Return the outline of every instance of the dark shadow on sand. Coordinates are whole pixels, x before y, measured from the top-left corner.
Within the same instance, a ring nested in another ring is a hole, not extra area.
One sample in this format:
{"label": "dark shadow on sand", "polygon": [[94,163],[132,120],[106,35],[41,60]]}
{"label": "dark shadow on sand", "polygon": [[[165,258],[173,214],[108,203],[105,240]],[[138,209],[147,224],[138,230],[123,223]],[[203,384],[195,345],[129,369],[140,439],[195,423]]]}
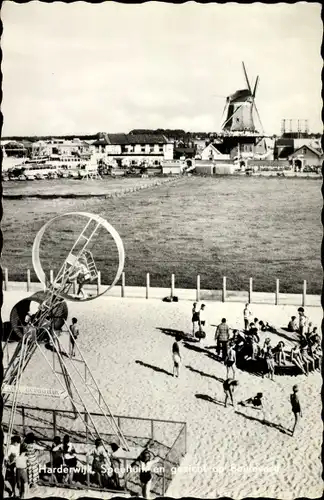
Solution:
{"label": "dark shadow on sand", "polygon": [[145,367],[153,370],[160,373],[164,373],[165,374],[173,377],[173,374],[162,368],[157,367],[141,361],[140,360],[136,360],[135,363]]}
{"label": "dark shadow on sand", "polygon": [[213,403],[218,405],[221,406],[225,407],[224,402],[216,400],[216,399],[211,397],[211,396],[203,394],[195,394],[195,396],[198,400],[199,399]]}
{"label": "dark shadow on sand", "polygon": [[266,420],[262,420],[258,418],[251,416],[245,414],[237,410],[236,409],[235,413],[244,417],[249,420],[256,421],[268,427],[271,427],[276,429],[280,432],[287,435],[291,436],[292,435],[290,430],[284,428],[282,425],[273,423]]}
{"label": "dark shadow on sand", "polygon": [[[44,345],[44,347],[48,350],[52,352],[55,352],[56,354],[56,350],[53,347],[49,342],[46,342]],[[62,357],[66,357],[69,358],[69,355],[63,351],[61,349],[59,352]]]}
{"label": "dark shadow on sand", "polygon": [[224,381],[225,380],[221,378],[214,375],[208,374],[196,369],[191,367],[190,365],[186,365],[186,369],[187,368],[191,371],[200,375],[204,377],[211,378],[219,382],[223,383]]}
{"label": "dark shadow on sand", "polygon": [[179,336],[180,336],[181,340],[184,340],[188,342],[197,343],[198,341],[199,340],[189,334],[179,330],[167,328],[157,327],[158,328],[155,328],[159,330],[166,335],[174,337]]}

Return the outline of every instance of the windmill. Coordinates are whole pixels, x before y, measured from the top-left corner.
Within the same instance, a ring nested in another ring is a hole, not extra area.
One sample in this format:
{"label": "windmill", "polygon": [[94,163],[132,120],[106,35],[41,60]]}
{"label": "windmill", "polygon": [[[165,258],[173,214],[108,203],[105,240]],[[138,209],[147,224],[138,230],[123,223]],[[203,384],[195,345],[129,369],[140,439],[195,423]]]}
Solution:
{"label": "windmill", "polygon": [[227,97],[223,113],[223,117],[226,111],[226,118],[222,125],[222,130],[225,132],[244,132],[257,133],[258,131],[255,125],[253,115],[253,111],[255,111],[262,132],[263,128],[258,110],[256,106],[255,99],[257,89],[259,81],[259,75],[256,79],[253,90],[252,90],[244,63],[242,62],[247,87],[246,89],[238,90],[233,94]]}

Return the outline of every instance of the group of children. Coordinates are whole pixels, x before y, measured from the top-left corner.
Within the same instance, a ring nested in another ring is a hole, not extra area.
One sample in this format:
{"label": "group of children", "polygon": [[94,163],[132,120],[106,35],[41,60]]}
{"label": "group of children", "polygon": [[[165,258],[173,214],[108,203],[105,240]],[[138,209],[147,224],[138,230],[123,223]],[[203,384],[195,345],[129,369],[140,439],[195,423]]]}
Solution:
{"label": "group of children", "polygon": [[35,448],[35,437],[33,433],[26,434],[26,438],[22,441],[19,435],[13,435],[4,461],[5,469],[5,491],[8,493],[9,497],[16,497],[16,489],[18,489],[19,498],[24,499],[28,487],[32,487],[38,483],[39,475],[39,469],[36,449]]}

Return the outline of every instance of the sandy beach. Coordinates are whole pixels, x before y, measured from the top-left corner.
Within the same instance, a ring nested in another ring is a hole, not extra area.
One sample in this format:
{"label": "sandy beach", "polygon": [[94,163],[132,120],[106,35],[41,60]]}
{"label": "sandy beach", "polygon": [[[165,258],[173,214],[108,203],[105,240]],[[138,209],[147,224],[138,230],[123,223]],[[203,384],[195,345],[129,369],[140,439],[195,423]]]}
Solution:
{"label": "sandy beach", "polygon": [[[252,409],[242,408],[235,412],[232,407],[223,408],[224,395],[222,383],[226,375],[225,366],[210,357],[208,347],[214,344],[215,327],[225,316],[230,327],[243,328],[243,303],[231,303],[205,302],[208,324],[206,328],[207,336],[199,351],[181,346],[183,362],[179,379],[173,378],[171,349],[174,338],[167,333],[167,329],[191,332],[191,302],[166,303],[153,299],[121,299],[113,297],[105,297],[85,303],[69,303],[69,321],[73,315],[78,318],[80,327],[80,346],[114,414],[177,420],[187,422],[188,440],[188,451],[167,492],[171,497],[194,496],[204,498],[227,496],[234,498],[265,496],[288,500],[303,496],[310,498],[320,497],[323,490],[321,454],[322,432],[321,409],[321,376],[318,372],[294,377],[275,376],[274,381],[238,370],[236,376],[240,383],[236,396],[238,401],[262,392],[265,396],[269,421],[272,425],[262,423],[260,416]],[[277,326],[286,326],[290,317],[297,311],[295,306],[250,305],[254,315]],[[51,372],[36,353],[34,362],[27,367],[22,384],[49,387],[53,385]],[[303,417],[294,437],[283,431],[292,427],[293,419],[289,399],[292,386],[298,383]],[[110,498],[110,495],[82,491],[37,487],[32,494],[46,497],[58,495],[72,499],[89,495],[99,498]],[[6,321],[14,304],[26,296],[24,292],[5,292],[1,320]],[[322,317],[321,307],[307,307],[307,314],[319,329]],[[51,399],[22,396],[22,401],[45,407],[52,407]]]}

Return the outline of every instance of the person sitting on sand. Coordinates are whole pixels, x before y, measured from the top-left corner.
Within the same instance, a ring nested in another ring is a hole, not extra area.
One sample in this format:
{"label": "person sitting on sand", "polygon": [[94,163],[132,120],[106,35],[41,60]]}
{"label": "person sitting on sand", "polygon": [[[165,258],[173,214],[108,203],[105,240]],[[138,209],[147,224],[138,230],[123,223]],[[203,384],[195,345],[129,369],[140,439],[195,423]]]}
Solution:
{"label": "person sitting on sand", "polygon": [[308,375],[308,372],[305,370],[303,361],[301,357],[301,354],[299,345],[295,345],[292,349],[290,355],[292,364],[293,363],[294,364],[301,370],[303,374]]}
{"label": "person sitting on sand", "polygon": [[229,371],[231,368],[233,376],[233,380],[235,378],[236,354],[235,343],[233,339],[232,338],[229,342],[227,353],[225,360],[225,364],[227,372],[226,373],[226,378],[229,379]]}
{"label": "person sitting on sand", "polygon": [[306,327],[306,337],[307,337],[312,333],[313,327],[313,323],[310,321],[309,321]]}
{"label": "person sitting on sand", "polygon": [[294,384],[293,388],[293,392],[290,396],[290,401],[292,409],[292,411],[294,415],[294,425],[292,431],[292,436],[293,436],[297,425],[302,415],[301,407],[298,395],[298,386]]}
{"label": "person sitting on sand", "polygon": [[199,322],[199,313],[197,310],[197,304],[198,303],[194,302],[192,310],[192,325],[193,327],[192,334],[194,337],[196,329],[196,323],[198,326]]}
{"label": "person sitting on sand", "polygon": [[277,345],[274,350],[277,364],[279,365],[277,366],[285,365],[286,363],[286,357],[284,349],[285,345],[286,344],[282,341],[279,341]]}
{"label": "person sitting on sand", "polygon": [[142,491],[142,495],[144,499],[150,499],[150,493],[152,482],[152,472],[153,466],[157,463],[161,461],[159,457],[153,457],[153,455],[146,447],[140,455],[131,465],[132,468],[136,463],[139,465],[140,473],[140,479]]}
{"label": "person sitting on sand", "polygon": [[319,341],[320,341],[320,337],[317,332],[317,327],[314,327],[312,331],[308,336],[307,339],[310,344],[312,344],[318,340]]}
{"label": "person sitting on sand", "polygon": [[304,363],[306,367],[306,372],[309,373],[309,371],[313,371],[315,369],[314,362],[313,358],[310,355],[308,351],[309,351],[309,345],[307,341],[304,337],[302,337],[300,345],[300,350],[301,358]]}
{"label": "person sitting on sand", "polygon": [[263,393],[257,393],[253,398],[249,398],[246,400],[239,402],[240,405],[245,407],[249,407],[263,412],[263,417],[265,420],[265,415],[263,399]]}
{"label": "person sitting on sand", "polygon": [[234,394],[234,390],[239,384],[239,382],[237,380],[229,378],[228,378],[224,381],[223,386],[223,387],[225,394],[225,398],[224,405],[226,409],[227,405],[228,398],[230,398],[233,407],[235,408],[234,400],[233,396]]}
{"label": "person sitting on sand", "polygon": [[180,335],[177,335],[176,338],[175,342],[173,344],[172,348],[173,368],[173,376],[175,377],[179,377],[180,367],[181,363],[181,359],[179,343],[181,339]]}
{"label": "person sitting on sand", "polygon": [[314,362],[314,366],[317,371],[318,368],[319,372],[321,370],[322,354],[322,349],[320,341],[320,339],[316,342],[312,343],[311,347],[310,348],[310,354]]}
{"label": "person sitting on sand", "polygon": [[298,332],[299,328],[299,326],[298,322],[296,318],[296,316],[292,316],[291,319],[288,324],[288,331],[293,332]]}

